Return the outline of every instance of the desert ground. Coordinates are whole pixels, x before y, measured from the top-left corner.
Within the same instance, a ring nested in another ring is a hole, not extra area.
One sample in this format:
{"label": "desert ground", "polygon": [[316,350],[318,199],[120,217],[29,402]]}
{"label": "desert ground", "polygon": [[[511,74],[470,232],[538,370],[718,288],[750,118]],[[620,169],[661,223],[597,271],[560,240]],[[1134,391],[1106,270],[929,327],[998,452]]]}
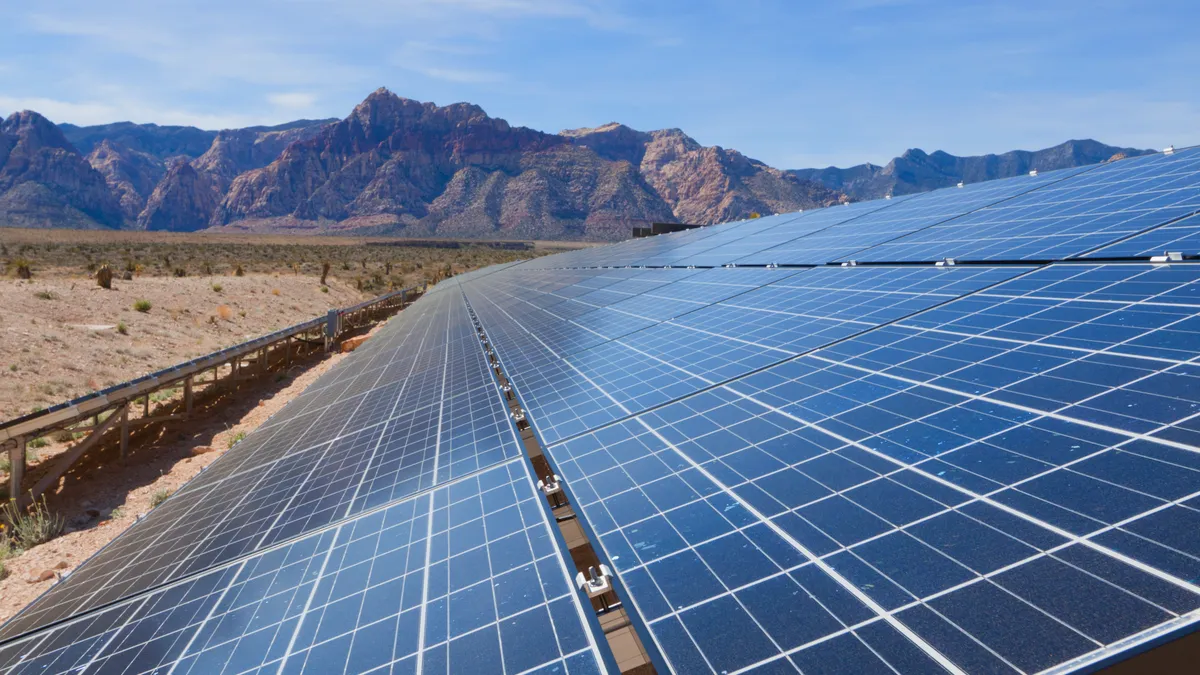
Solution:
{"label": "desert ground", "polygon": [[[560,244],[538,243],[515,250],[467,243],[454,248],[400,240],[266,236],[0,229],[0,420],[6,420],[324,314],[328,309],[350,305],[392,289],[415,287],[472,269],[561,250]],[[47,508],[65,521],[64,535],[24,551],[10,547],[0,534],[0,622],[8,618],[52,583],[53,574],[70,570],[134,522],[137,513],[148,511],[155,497],[170,493],[227,449],[235,436],[248,433],[300,392],[343,354],[313,358],[213,406],[192,422],[171,422],[163,433],[121,460],[102,448],[86,455],[72,485],[47,495]],[[32,442],[28,449],[31,471],[71,447],[70,437],[50,437]],[[114,273],[111,290],[98,286],[95,273],[106,264]],[[0,460],[0,481],[7,482],[7,462]],[[20,278],[24,266],[31,278]]]}

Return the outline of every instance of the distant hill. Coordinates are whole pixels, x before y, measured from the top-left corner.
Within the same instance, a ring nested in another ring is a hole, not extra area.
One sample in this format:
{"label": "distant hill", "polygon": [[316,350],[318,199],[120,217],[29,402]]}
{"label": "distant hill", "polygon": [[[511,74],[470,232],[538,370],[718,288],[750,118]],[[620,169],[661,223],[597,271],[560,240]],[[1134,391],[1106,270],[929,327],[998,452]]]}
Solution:
{"label": "distant hill", "polygon": [[958,157],[939,150],[929,154],[919,149],[911,149],[882,167],[868,163],[845,168],[805,169],[789,170],[789,174],[801,179],[814,181],[828,188],[841,191],[858,201],[926,191],[954,185],[961,181],[971,183],[1019,175],[1035,169],[1041,171],[1093,164],[1106,161],[1118,155],[1133,156],[1148,154],[1151,150],[1115,147],[1088,139],[1071,140],[1050,148],[1031,152],[1021,150],[978,156]]}
{"label": "distant hill", "polygon": [[122,122],[96,126],[55,125],[33,111],[16,112],[0,125],[0,226],[115,228],[178,231],[204,230],[336,234],[378,234],[426,237],[618,240],[629,236],[631,227],[652,222],[711,223],[903,193],[1054,168],[1106,161],[1116,153],[1141,154],[1140,150],[1115,148],[1092,141],[1072,141],[1048,150],[962,158],[912,149],[883,168],[867,164],[845,169],[778,170],[731,149],[703,146],[680,130],[639,131],[616,123],[552,134],[507,124],[468,102],[442,106],[409,100],[380,88],[342,120],[299,120],[282,125],[211,131],[188,127]]}

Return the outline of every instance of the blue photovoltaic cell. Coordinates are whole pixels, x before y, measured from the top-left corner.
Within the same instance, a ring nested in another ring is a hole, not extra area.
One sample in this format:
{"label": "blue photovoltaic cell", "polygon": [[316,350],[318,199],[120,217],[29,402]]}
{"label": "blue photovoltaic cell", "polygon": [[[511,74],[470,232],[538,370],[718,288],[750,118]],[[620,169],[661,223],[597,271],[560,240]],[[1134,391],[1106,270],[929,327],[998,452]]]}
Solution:
{"label": "blue photovoltaic cell", "polygon": [[545,667],[555,672],[588,675],[609,671],[598,653],[571,578],[554,544],[545,507],[540,504],[524,459],[498,466],[314,534],[0,647],[0,674],[91,672],[243,673],[248,672],[329,673],[435,673],[517,673]]}
{"label": "blue photovoltaic cell", "polygon": [[853,255],[859,261],[939,260],[946,257],[968,260],[1053,260],[1081,256],[1105,245],[1200,210],[1200,147],[1169,154],[1155,154],[1121,160],[1095,168],[1065,180],[878,246]]}
{"label": "blue photovoltaic cell", "polygon": [[[1200,413],[1193,361],[1200,352],[1192,324],[1200,319],[1200,273],[1187,266],[1127,265],[1027,267],[833,267],[804,271],[571,356],[569,361],[587,360],[586,381],[621,403],[630,418],[550,444],[549,454],[674,672],[812,669],[832,658],[862,670],[997,672],[1037,672],[1075,658],[1085,662],[1162,630],[1194,624],[1200,607],[1200,548],[1178,534],[1200,522],[1200,464],[1194,420]],[[691,377],[713,384],[736,372],[747,337],[774,340],[782,362],[700,393],[680,394]],[[807,346],[789,344],[791,334],[817,335],[842,322],[851,331]],[[545,417],[531,407],[531,419],[544,432]]]}
{"label": "blue photovoltaic cell", "polygon": [[[1200,573],[1200,560],[1180,561],[1164,575],[1155,556],[1176,543],[1157,522],[1170,514],[1195,514],[1185,503],[1200,494],[1200,462],[1194,452],[863,371],[804,357],[549,449],[668,660],[680,671],[698,653],[715,672],[788,661],[799,668],[827,657],[814,642],[843,641],[838,653],[860,653],[872,667],[940,654],[965,671],[1007,669],[1033,673],[1161,625],[1193,622],[1200,598],[1190,580]],[[858,629],[865,622],[879,625],[881,643],[874,643]],[[981,606],[989,616],[1024,618],[1021,622],[978,619]],[[911,632],[906,640],[882,640],[896,630]],[[1121,619],[1094,620],[1116,606]],[[808,609],[793,603],[810,597]],[[883,610],[900,620],[893,626]]]}
{"label": "blue photovoltaic cell", "polygon": [[1147,435],[1195,445],[1200,444],[1200,429],[1191,418],[1200,410],[1200,372],[1193,361],[1200,350],[1200,269],[1185,265],[1160,267],[1130,264],[1081,267],[1067,265],[1050,267],[873,332],[869,340],[851,341],[830,348],[821,358],[854,366],[870,364],[872,370],[1025,409],[1047,412],[1126,433]]}
{"label": "blue photovoltaic cell", "polygon": [[[780,230],[779,226],[790,223],[813,212],[796,212],[780,214],[724,225],[714,229],[713,235],[659,252],[652,256],[640,259],[634,264],[663,266],[670,265],[692,265],[715,266],[731,260],[727,247],[738,245],[742,242],[770,237],[770,232]],[[779,236],[790,238],[795,234],[784,234]],[[702,258],[707,262],[696,262]],[[721,262],[711,262],[717,258]],[[786,229],[789,233],[794,230]]]}
{"label": "blue photovoltaic cell", "polygon": [[802,242],[815,233],[824,232],[843,224],[852,223],[873,213],[884,211],[910,201],[924,199],[926,195],[906,195],[895,198],[835,205],[805,213],[799,218],[771,228],[749,230],[727,247],[718,248],[678,261],[679,265],[766,264],[822,264],[832,260],[821,253],[812,253]]}
{"label": "blue photovoltaic cell", "polygon": [[1087,254],[1084,258],[1130,258],[1160,256],[1170,252],[1181,253],[1188,257],[1200,254],[1200,216],[1190,216],[1107,246]]}
{"label": "blue photovoltaic cell", "polygon": [[[147,517],[4,626],[4,638],[204,570],[371,508],[521,454],[460,293],[430,304],[435,310],[417,329],[401,338],[393,351],[400,369],[382,365],[371,371],[355,373],[354,379],[390,378],[387,384],[350,398],[339,399],[254,434]],[[381,352],[392,339],[386,331],[372,341]],[[326,376],[345,377],[345,370],[333,369]],[[263,445],[253,442],[262,433],[271,434]],[[465,336],[446,340],[451,333]]]}
{"label": "blue photovoltaic cell", "polygon": [[[948,188],[908,197],[866,203],[887,206],[770,248],[762,249],[748,256],[730,259],[738,264],[821,264],[836,260],[859,258],[858,252],[870,247],[969,213],[976,210],[1057,182],[1093,167],[1080,167],[1043,173],[1036,176],[1023,176],[971,184],[960,188]],[[879,260],[878,258],[860,257],[864,260]]]}
{"label": "blue photovoltaic cell", "polygon": [[486,287],[467,287],[468,296],[488,328],[526,407],[540,420],[539,432],[550,443],[746,373],[1009,278],[1031,269],[1017,266],[1004,268],[865,267],[798,270],[747,269],[712,269],[690,275],[592,313],[557,322],[545,321],[515,325],[514,316],[531,314],[504,277],[494,278]]}

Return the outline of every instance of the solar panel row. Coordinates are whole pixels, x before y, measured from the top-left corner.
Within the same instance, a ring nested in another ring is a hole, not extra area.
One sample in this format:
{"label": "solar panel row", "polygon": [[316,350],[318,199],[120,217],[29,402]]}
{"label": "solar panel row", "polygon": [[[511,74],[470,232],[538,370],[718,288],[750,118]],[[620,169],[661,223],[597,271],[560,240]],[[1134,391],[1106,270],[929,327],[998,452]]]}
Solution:
{"label": "solar panel row", "polygon": [[[980,267],[824,267],[805,270],[721,269],[706,270],[514,271],[465,288],[547,449],[671,668],[677,672],[808,672],[833,662],[852,671],[1036,672],[1106,655],[1124,644],[1196,622],[1200,605],[1200,540],[1199,370],[1200,268],[1126,264]],[[676,278],[628,299],[615,297],[582,315],[567,309],[597,295],[574,291],[657,279],[661,272]],[[644,322],[601,335],[583,317],[620,308]]]}
{"label": "solar panel row", "polygon": [[561,672],[591,674],[605,671],[554,541],[545,509],[536,501],[526,461],[516,459],[289,542],[216,567],[0,647],[0,673],[88,672],[109,673],[332,673],[490,673]]}
{"label": "solar panel row", "polygon": [[[460,293],[433,293],[319,380],[307,392],[5,626],[4,639],[34,632],[9,646],[0,673],[63,672],[83,667],[103,672],[244,672],[248,664],[296,672],[365,672],[367,662],[388,672],[410,672],[423,662],[425,672],[460,672],[478,659],[509,673],[549,665],[579,673],[604,672],[593,635],[571,584],[525,462],[512,462],[522,451]],[[404,602],[389,617],[380,613],[404,589]],[[394,652],[383,648],[383,634],[397,635]],[[420,559],[430,537],[437,547]],[[410,628],[425,630],[419,643]]]}
{"label": "solar panel row", "polygon": [[967,261],[1048,261],[1082,257],[1147,257],[1186,248],[1195,242],[1196,221],[1156,233],[1156,227],[1200,212],[1200,147],[1164,154],[1154,154],[1105,164],[1059,170],[898,197],[691,230],[531,261],[516,268],[632,266],[813,265],[852,260],[863,262],[932,262],[949,258]]}

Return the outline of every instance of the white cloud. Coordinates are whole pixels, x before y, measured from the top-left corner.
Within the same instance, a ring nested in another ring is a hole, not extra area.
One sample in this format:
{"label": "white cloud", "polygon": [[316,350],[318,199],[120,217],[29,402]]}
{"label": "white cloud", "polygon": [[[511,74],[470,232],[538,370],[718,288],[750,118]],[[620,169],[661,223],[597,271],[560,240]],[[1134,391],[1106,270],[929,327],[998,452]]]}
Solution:
{"label": "white cloud", "polygon": [[267,100],[276,107],[291,110],[304,110],[311,109],[316,103],[316,96],[310,93],[302,92],[286,92],[267,95]]}
{"label": "white cloud", "polygon": [[456,83],[476,84],[500,82],[508,79],[508,75],[494,70],[471,68],[467,63],[486,59],[486,54],[479,48],[447,43],[433,43],[417,41],[410,41],[403,44],[389,61],[395,66],[433,79]]}
{"label": "white cloud", "polygon": [[3,117],[5,112],[14,112],[24,110],[32,110],[56,122],[69,122],[79,124],[95,124],[114,121],[115,108],[99,103],[77,103],[38,97],[16,97],[0,96],[0,117]]}
{"label": "white cloud", "polygon": [[57,123],[65,122],[80,125],[106,124],[118,121],[127,121],[165,125],[193,126],[208,129],[236,128],[277,122],[273,116],[258,117],[241,114],[221,114],[205,113],[174,108],[159,108],[130,101],[112,104],[93,101],[67,101],[38,97],[10,97],[0,96],[0,117],[7,111],[32,110]]}

